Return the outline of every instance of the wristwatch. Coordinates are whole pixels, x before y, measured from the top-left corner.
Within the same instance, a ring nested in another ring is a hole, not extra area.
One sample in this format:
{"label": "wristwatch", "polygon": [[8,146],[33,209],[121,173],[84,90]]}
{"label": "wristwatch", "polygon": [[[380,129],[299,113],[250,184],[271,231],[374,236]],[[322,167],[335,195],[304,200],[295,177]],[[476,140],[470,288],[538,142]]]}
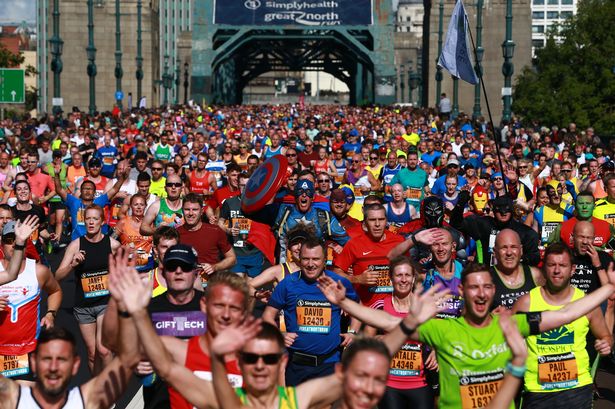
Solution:
{"label": "wristwatch", "polygon": [[513,365],[510,361],[506,364],[506,372],[510,373],[513,376],[517,378],[524,378],[524,375],[526,371],[526,367],[525,365],[521,366],[517,366]]}

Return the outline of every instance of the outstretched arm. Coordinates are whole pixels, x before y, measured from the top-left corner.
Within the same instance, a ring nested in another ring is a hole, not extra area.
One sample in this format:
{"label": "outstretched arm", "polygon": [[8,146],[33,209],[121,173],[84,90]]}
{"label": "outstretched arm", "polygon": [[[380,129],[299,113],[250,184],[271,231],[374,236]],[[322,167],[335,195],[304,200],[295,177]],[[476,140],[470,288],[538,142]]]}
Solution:
{"label": "outstretched arm", "polygon": [[362,305],[346,297],[346,290],[341,281],[336,282],[331,278],[323,274],[318,279],[318,286],[329,302],[337,305],[353,317],[370,326],[389,332],[393,330],[398,326],[401,319],[393,316],[381,310],[373,309]]}
{"label": "outstretched arm", "polygon": [[[119,333],[118,337],[119,353],[103,370],[100,374],[85,384],[82,388],[85,403],[87,407],[111,407],[124,392],[133,371],[139,361],[139,344],[136,331],[128,316],[121,315],[119,319]],[[117,290],[118,283],[122,282],[122,278],[130,269],[136,273],[134,266],[134,261],[129,261],[130,249],[122,248],[114,255],[109,255],[109,268],[110,280],[109,284],[114,298],[119,304],[121,309],[125,312],[125,306],[119,298],[121,292]]]}
{"label": "outstretched arm", "polygon": [[13,281],[17,278],[24,256],[26,243],[32,233],[38,229],[38,217],[34,215],[29,215],[23,222],[17,221],[15,228],[15,243],[14,252],[9,265],[8,271],[4,271],[0,272],[0,285]]}
{"label": "outstretched arm", "polygon": [[[525,340],[519,332],[513,320],[510,319],[510,313],[505,313],[500,316],[499,323],[508,345],[513,355],[511,362],[512,367],[525,367],[525,363],[527,355],[527,348]],[[517,393],[523,381],[523,376],[519,377],[507,372],[505,375],[497,393],[485,409],[508,409],[510,405]]]}
{"label": "outstretched arm", "polygon": [[415,290],[414,295],[411,299],[409,313],[392,332],[388,333],[383,339],[392,357],[397,352],[408,338],[415,340],[419,340],[419,326],[435,316],[439,312],[445,308],[445,304],[440,302],[451,294],[448,289],[442,289],[438,286],[434,286],[422,294],[423,286],[419,284]]}
{"label": "outstretched arm", "polygon": [[133,268],[110,280],[110,284],[132,318],[139,337],[148,341],[141,343],[144,349],[156,371],[168,384],[174,388],[193,405],[199,408],[216,408],[215,397],[211,382],[200,379],[184,366],[174,361],[172,355],[165,347],[161,339],[156,333],[149,317],[146,309],[151,299],[151,284],[141,280],[136,270]]}

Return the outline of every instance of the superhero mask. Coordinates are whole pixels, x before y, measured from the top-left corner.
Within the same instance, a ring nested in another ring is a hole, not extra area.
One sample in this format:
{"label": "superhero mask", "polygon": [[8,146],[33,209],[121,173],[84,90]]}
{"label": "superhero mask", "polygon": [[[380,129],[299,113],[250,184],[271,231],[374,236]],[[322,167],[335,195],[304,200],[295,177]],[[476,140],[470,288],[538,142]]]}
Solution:
{"label": "superhero mask", "polygon": [[502,214],[511,213],[513,212],[513,201],[509,196],[505,195],[506,196],[502,196],[495,198],[492,202],[492,206],[495,212]]}
{"label": "superhero mask", "polygon": [[434,196],[430,196],[425,198],[423,202],[423,212],[425,224],[425,228],[443,227],[442,226],[444,215],[444,205],[442,199]]}
{"label": "superhero mask", "polygon": [[481,186],[476,186],[473,191],[472,196],[472,206],[476,214],[480,215],[484,215],[484,210],[487,205],[488,201],[488,195],[486,190]]}

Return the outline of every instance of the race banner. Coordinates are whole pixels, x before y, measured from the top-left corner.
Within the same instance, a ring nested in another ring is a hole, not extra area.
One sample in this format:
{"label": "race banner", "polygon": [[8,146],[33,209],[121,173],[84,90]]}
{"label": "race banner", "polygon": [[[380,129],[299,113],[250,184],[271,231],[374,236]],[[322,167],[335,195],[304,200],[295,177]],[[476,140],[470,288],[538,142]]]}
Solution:
{"label": "race banner", "polygon": [[276,26],[280,25],[309,26],[358,25],[373,25],[372,0],[227,0],[214,0],[214,24],[239,25],[262,25]]}

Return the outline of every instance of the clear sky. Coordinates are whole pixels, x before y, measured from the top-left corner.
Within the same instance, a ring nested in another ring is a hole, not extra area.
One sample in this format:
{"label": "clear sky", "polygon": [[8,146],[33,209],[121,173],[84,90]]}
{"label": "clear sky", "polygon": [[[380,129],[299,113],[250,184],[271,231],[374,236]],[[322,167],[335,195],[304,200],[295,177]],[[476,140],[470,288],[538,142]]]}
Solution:
{"label": "clear sky", "polygon": [[34,23],[36,19],[36,0],[0,0],[0,22],[20,22],[24,20],[31,23]]}

